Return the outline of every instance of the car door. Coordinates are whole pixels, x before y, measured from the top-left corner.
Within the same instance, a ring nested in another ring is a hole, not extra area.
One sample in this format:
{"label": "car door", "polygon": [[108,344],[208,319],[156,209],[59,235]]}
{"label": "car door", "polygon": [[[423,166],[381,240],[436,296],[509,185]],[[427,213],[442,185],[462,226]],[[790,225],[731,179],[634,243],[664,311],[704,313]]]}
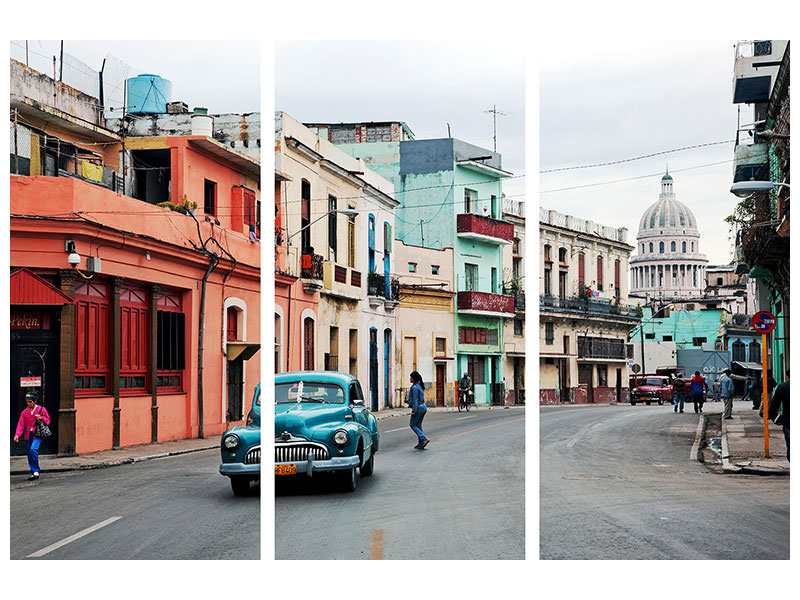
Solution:
{"label": "car door", "polygon": [[353,413],[354,421],[360,424],[366,428],[368,428],[368,411],[365,405],[362,391],[359,382],[356,381],[350,384],[349,399],[350,407]]}

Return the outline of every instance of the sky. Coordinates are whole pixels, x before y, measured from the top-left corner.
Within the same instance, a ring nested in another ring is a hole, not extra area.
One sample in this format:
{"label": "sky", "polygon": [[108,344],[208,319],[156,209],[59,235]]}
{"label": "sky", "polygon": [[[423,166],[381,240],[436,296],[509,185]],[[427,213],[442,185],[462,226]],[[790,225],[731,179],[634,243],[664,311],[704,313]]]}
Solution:
{"label": "sky", "polygon": [[[578,43],[560,53],[540,57],[540,168],[545,170],[623,160],[679,148],[736,139],[737,105],[732,104],[734,41],[630,41],[623,37]],[[640,217],[646,208],[658,200],[661,179],[668,166],[677,200],[688,206],[696,216],[701,236],[700,248],[711,264],[727,264],[731,259],[732,246],[725,217],[731,213],[737,201],[729,192],[733,170],[733,142],[607,166],[540,174],[540,203],[544,207],[611,226],[629,228],[628,243],[635,246]],[[752,122],[752,108],[742,104],[742,123]],[[565,188],[633,178],[628,181],[569,190]]]}
{"label": "sky", "polygon": [[522,54],[503,42],[482,42],[472,39],[468,42],[394,41],[278,41],[275,50],[275,109],[287,113],[301,122],[403,121],[410,127],[416,139],[448,138],[448,123],[453,137],[491,150],[493,146],[493,115],[486,112],[494,107],[506,116],[497,116],[497,151],[501,153],[503,168],[513,173],[515,178],[504,181],[504,193],[517,200],[525,200],[525,81]]}
{"label": "sky", "polygon": [[[65,59],[63,81],[93,96],[98,97],[97,74],[103,66],[103,59],[110,55],[114,58],[107,61],[105,73],[107,104],[121,105],[122,94],[113,88],[124,78],[144,73],[156,74],[172,82],[172,101],[185,101],[190,110],[197,106],[206,107],[211,114],[260,112],[260,41],[166,41],[144,40],[76,41],[64,40],[64,53],[84,62],[83,67]],[[60,40],[27,40],[29,66],[48,75],[53,76],[53,56],[60,57]],[[11,40],[10,57],[26,62],[26,40]],[[119,63],[127,64],[131,68],[125,73]]]}

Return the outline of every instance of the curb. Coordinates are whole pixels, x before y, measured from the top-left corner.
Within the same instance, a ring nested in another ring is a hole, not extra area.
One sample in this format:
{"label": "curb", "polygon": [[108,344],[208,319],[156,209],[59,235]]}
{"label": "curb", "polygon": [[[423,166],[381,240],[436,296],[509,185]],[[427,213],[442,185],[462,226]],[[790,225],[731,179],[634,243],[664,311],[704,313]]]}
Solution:
{"label": "curb", "polygon": [[724,473],[737,473],[741,472],[741,468],[736,465],[731,464],[730,457],[727,434],[727,425],[726,420],[723,416],[721,419],[721,455],[723,470]]}
{"label": "curb", "polygon": [[[55,473],[98,469],[136,463],[154,459],[185,454],[213,449],[218,449],[218,444],[211,446],[177,450],[150,455],[113,460],[93,464],[65,466],[61,467],[40,467],[40,473]],[[30,472],[27,467],[23,470],[11,470],[9,475],[24,475]]]}
{"label": "curb", "polygon": [[735,464],[730,461],[730,455],[727,437],[727,427],[726,418],[721,418],[722,428],[721,432],[722,444],[722,456],[723,472],[727,474],[771,475],[774,476],[786,476],[790,475],[790,470],[782,468],[759,467],[748,465],[741,465]]}

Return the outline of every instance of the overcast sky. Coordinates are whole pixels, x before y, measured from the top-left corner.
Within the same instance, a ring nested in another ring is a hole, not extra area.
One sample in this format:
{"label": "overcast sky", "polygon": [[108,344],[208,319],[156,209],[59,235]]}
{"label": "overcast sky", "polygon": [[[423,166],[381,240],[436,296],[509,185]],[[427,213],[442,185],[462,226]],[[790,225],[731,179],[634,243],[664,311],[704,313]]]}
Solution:
{"label": "overcast sky", "polygon": [[503,191],[519,200],[524,200],[525,139],[524,135],[525,101],[524,65],[521,52],[499,42],[477,42],[472,39],[468,42],[397,41],[327,41],[277,42],[275,53],[275,108],[303,122],[404,121],[418,139],[448,137],[448,122],[452,137],[489,149],[493,148],[492,115],[486,112],[494,107],[507,115],[497,117],[497,151],[501,153],[503,168],[514,173],[515,178],[505,182]]}
{"label": "overcast sky", "polygon": [[[89,69],[69,68],[69,62],[65,60],[64,82],[74,86],[76,79],[80,84],[79,89],[97,98],[97,73],[101,70],[104,58],[110,55],[131,67],[128,77],[144,73],[156,74],[172,82],[172,101],[183,101],[192,109],[197,106],[207,107],[211,114],[260,112],[260,41],[151,41],[78,41],[64,40],[64,53],[81,60]],[[28,59],[30,67],[53,76],[53,56],[60,57],[60,41],[28,40]],[[10,46],[10,56],[22,62],[26,61],[25,40],[13,40]],[[107,84],[111,87],[118,70],[116,61],[107,61],[105,73]],[[107,89],[106,94],[112,98],[105,103],[120,101],[123,96],[115,94],[113,89]]]}
{"label": "overcast sky", "polygon": [[[684,41],[642,43],[611,37],[598,44],[583,43],[559,53],[540,57],[541,165],[542,170],[621,160],[682,147],[734,139],[737,126],[737,107],[732,104],[733,41],[698,42]],[[696,216],[701,236],[700,247],[712,264],[726,264],[732,259],[728,225],[722,219],[732,212],[736,199],[728,191],[732,182],[733,143],[728,143],[615,165],[545,174],[540,176],[541,206],[611,226],[629,228],[629,243],[634,246],[640,217],[646,208],[658,200],[660,181],[668,163],[677,199],[688,206]],[[636,177],[640,179],[557,192],[551,190]],[[752,122],[752,107],[742,106],[742,123]],[[714,166],[695,167],[723,162]]]}

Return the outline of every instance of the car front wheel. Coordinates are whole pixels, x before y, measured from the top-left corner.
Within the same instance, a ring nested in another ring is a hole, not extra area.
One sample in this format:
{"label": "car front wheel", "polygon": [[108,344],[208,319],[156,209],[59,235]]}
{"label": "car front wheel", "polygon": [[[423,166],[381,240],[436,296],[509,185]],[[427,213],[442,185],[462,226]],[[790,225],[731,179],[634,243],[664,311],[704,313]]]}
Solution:
{"label": "car front wheel", "polygon": [[373,474],[374,466],[374,452],[370,457],[368,461],[360,468],[360,476],[370,476]]}
{"label": "car front wheel", "polygon": [[234,495],[239,496],[244,496],[250,493],[250,486],[251,480],[246,477],[231,477],[231,487]]}
{"label": "car front wheel", "polygon": [[353,467],[342,472],[339,476],[341,485],[343,491],[348,492],[352,492],[356,490],[357,484],[357,476],[356,467]]}

